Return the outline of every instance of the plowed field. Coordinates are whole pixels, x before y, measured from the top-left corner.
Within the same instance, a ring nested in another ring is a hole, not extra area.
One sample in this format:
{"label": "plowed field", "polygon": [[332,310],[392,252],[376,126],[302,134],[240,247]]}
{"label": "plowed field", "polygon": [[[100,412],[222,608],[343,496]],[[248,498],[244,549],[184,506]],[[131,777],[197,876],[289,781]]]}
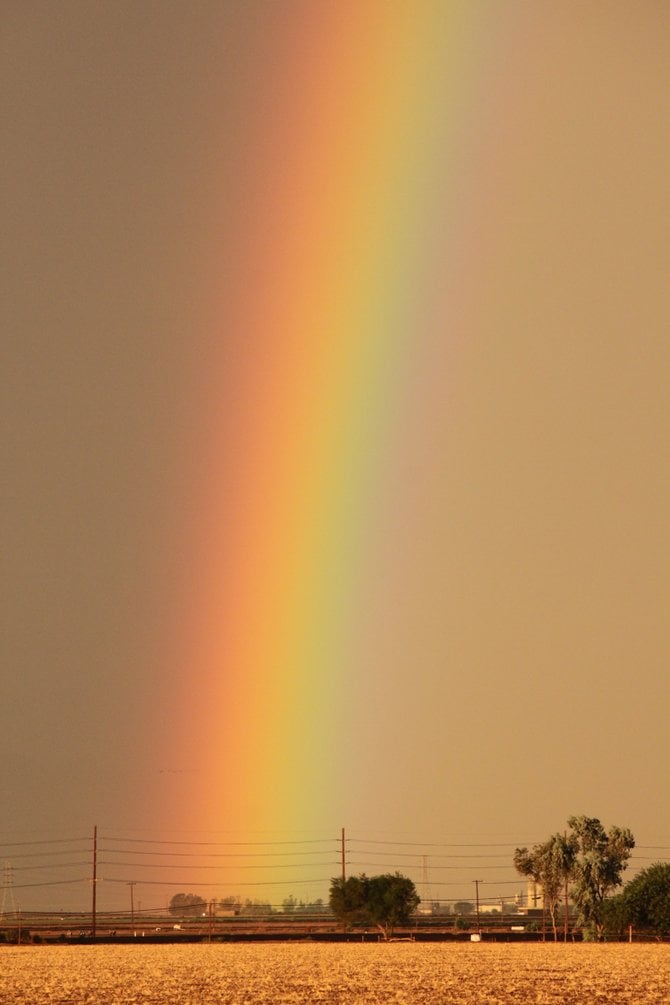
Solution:
{"label": "plowed field", "polygon": [[670,946],[666,945],[440,944],[244,944],[169,946],[30,946],[0,948],[0,1003],[15,1005],[167,1005],[263,1005],[319,1003],[367,1005],[409,1003],[420,1005],[585,1005],[667,1005],[670,1001]]}

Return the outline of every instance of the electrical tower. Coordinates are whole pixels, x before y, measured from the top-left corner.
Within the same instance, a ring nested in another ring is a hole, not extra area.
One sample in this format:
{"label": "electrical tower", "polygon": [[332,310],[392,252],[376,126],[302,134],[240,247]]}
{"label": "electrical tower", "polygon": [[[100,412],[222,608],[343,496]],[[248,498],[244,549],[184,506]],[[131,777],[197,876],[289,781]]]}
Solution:
{"label": "electrical tower", "polygon": [[422,855],[422,887],[424,895],[423,899],[424,899],[427,906],[430,902],[431,910],[432,910],[434,905],[433,905],[429,881],[428,866],[428,855]]}
{"label": "electrical tower", "polygon": [[8,861],[5,861],[3,869],[3,880],[2,903],[0,909],[0,917],[5,917],[11,914],[15,917],[18,913],[18,908],[14,897],[13,874],[12,864]]}

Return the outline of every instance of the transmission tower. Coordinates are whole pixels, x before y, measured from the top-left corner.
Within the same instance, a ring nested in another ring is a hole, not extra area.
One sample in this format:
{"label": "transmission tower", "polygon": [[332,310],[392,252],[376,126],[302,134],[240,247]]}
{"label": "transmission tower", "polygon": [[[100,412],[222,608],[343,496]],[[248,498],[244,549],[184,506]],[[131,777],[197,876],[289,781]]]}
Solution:
{"label": "transmission tower", "polygon": [[428,864],[428,855],[422,855],[422,887],[424,894],[424,899],[427,906],[430,903],[432,911],[433,905],[429,881]]}
{"label": "transmission tower", "polygon": [[14,897],[13,874],[12,864],[8,861],[5,861],[3,869],[3,880],[2,903],[0,909],[0,917],[4,917],[10,914],[16,916],[18,913],[18,908]]}

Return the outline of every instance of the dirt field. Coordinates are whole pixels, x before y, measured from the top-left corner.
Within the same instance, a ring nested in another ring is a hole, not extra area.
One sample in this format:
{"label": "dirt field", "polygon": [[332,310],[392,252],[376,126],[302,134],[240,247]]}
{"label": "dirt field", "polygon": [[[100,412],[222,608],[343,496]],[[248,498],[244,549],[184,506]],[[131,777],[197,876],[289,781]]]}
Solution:
{"label": "dirt field", "polygon": [[167,1005],[262,1005],[324,1003],[335,1005],[415,1004],[420,1005],[581,1005],[595,1002],[604,1005],[667,1005],[670,1001],[670,945],[584,945],[424,944],[408,943],[344,945],[302,943],[258,945],[118,946],[6,947],[0,949],[0,1003],[10,1005]]}

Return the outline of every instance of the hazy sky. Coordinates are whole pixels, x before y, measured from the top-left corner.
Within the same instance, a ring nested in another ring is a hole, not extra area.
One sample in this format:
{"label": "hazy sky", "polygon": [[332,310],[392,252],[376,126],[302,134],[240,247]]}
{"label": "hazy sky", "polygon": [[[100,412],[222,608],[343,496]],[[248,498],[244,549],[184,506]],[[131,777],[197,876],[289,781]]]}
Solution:
{"label": "hazy sky", "polygon": [[[424,20],[453,8],[459,26],[434,39],[435,66],[459,66],[444,93],[445,132],[457,153],[445,153],[439,207],[447,223],[434,252],[416,251],[442,279],[426,286],[449,323],[426,328],[406,345],[408,377],[388,408],[398,435],[385,445],[384,477],[370,490],[366,560],[348,672],[321,690],[318,676],[306,708],[277,708],[292,756],[300,725],[308,723],[304,781],[293,760],[276,798],[287,800],[287,819],[248,817],[231,792],[213,818],[204,789],[218,780],[219,737],[236,715],[204,668],[169,662],[177,608],[187,589],[194,609],[206,591],[192,528],[216,519],[217,498],[193,474],[205,466],[223,499],[232,493],[246,461],[202,431],[217,415],[211,395],[263,426],[279,419],[265,405],[273,367],[233,407],[234,379],[216,377],[223,358],[242,358],[245,338],[263,361],[265,333],[235,331],[228,302],[242,286],[249,303],[268,293],[261,265],[286,252],[271,234],[256,272],[244,225],[280,203],[298,175],[296,203],[313,176],[309,140],[298,150],[299,123],[332,113],[314,94],[323,81],[317,60],[310,71],[304,48],[313,34],[327,54],[330,20],[340,29],[331,63],[348,51],[346,5],[249,2],[5,2],[2,22],[3,190],[4,675],[0,727],[1,857],[12,862],[23,902],[56,903],[40,877],[62,881],[63,872],[28,873],[12,842],[88,837],[96,822],[107,835],[196,835],[282,831],[284,839],[337,838],[341,825],[362,839],[406,841],[413,858],[372,862],[422,872],[427,842],[539,841],[579,812],[632,828],[641,845],[638,864],[670,854],[669,625],[667,614],[670,551],[668,215],[670,210],[670,8],[652,1],[598,3],[416,4]],[[258,806],[282,765],[281,722],[253,739],[276,774],[258,775]],[[380,46],[389,45],[385,22],[407,19],[403,4],[361,6],[380,20]],[[346,61],[328,79],[337,98],[353,80]],[[472,867],[462,861],[452,876],[471,889]],[[314,206],[336,198],[320,178]],[[330,798],[309,799],[322,772]],[[299,62],[301,88],[280,90]],[[157,903],[174,890],[168,885],[144,897]],[[226,748],[226,772],[243,771]],[[351,14],[352,48],[362,16]],[[357,157],[375,165],[364,141]],[[431,117],[443,121],[432,91]]]}

